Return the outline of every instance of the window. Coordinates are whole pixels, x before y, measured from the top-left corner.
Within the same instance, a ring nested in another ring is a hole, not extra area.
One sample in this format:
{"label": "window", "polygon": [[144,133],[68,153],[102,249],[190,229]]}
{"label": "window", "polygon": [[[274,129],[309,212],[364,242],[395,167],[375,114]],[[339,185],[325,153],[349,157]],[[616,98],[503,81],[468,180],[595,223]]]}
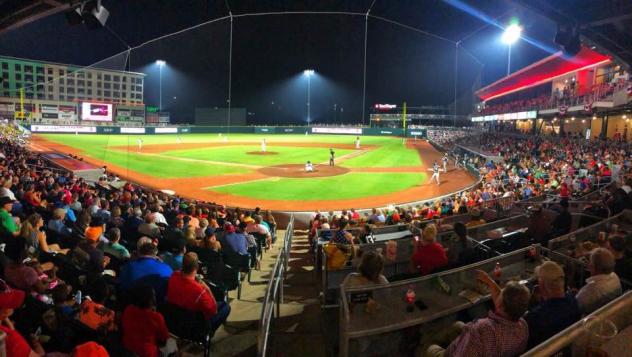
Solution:
{"label": "window", "polygon": [[70,95],[67,97],[68,102],[69,101],[72,101],[76,98],[74,96]]}
{"label": "window", "polygon": [[9,87],[9,83],[5,81],[3,83],[3,88],[4,88],[8,89]]}
{"label": "window", "polygon": [[53,86],[48,86],[48,92],[53,92],[54,88],[53,90]]}
{"label": "window", "polygon": [[141,92],[142,92],[142,86],[136,86],[136,91]]}
{"label": "window", "polygon": [[53,77],[52,76],[48,76],[47,79],[48,82],[52,82],[53,81]]}
{"label": "window", "polygon": [[59,80],[59,84],[62,85],[66,84],[65,83],[65,82],[64,78],[60,78]]}
{"label": "window", "polygon": [[60,87],[59,90],[60,93],[64,93],[65,92],[65,88],[64,87]]}
{"label": "window", "polygon": [[36,73],[39,74],[44,74],[44,68],[42,67],[36,67]]}
{"label": "window", "polygon": [[80,87],[80,88],[77,89],[77,93],[82,94],[86,93],[85,92],[85,89]]}
{"label": "window", "polygon": [[24,72],[27,73],[33,73],[33,67],[31,66],[24,66]]}
{"label": "window", "polygon": [[127,97],[127,93],[126,92],[122,92],[122,97],[125,98]]}
{"label": "window", "polygon": [[104,91],[104,96],[107,97],[111,97],[111,92],[109,91]]}
{"label": "window", "polygon": [[101,90],[97,90],[97,94],[98,96],[102,96],[102,91]]}
{"label": "window", "polygon": [[97,79],[100,80],[102,79],[102,77],[101,73],[98,73],[97,75]]}
{"label": "window", "polygon": [[104,87],[105,89],[109,89],[111,88],[111,84],[107,82],[105,84],[104,82]]}
{"label": "window", "polygon": [[26,98],[33,99],[34,95],[33,93],[26,93],[25,96]]}
{"label": "window", "polygon": [[114,76],[113,77],[113,81],[116,82],[120,82],[120,76],[116,75]]}
{"label": "window", "polygon": [[67,93],[69,94],[73,94],[75,93],[74,88],[70,87],[68,88],[67,89]]}
{"label": "window", "polygon": [[2,78],[6,80],[8,80],[9,76],[8,72],[4,72],[3,74],[2,72]]}
{"label": "window", "polygon": [[88,81],[87,84],[88,87],[92,87],[93,82],[92,81]]}
{"label": "window", "polygon": [[14,67],[15,71],[21,71],[22,69],[20,64],[15,64]]}
{"label": "window", "polygon": [[60,101],[64,101],[65,100],[65,96],[64,95],[60,95],[59,98]]}
{"label": "window", "polygon": [[85,76],[84,72],[78,72],[77,74],[76,72],[76,77],[79,78],[85,78]]}
{"label": "window", "polygon": [[136,98],[138,99],[142,99],[142,95],[140,94],[136,94]]}
{"label": "window", "polygon": [[114,98],[118,98],[120,97],[120,93],[118,91],[114,91],[116,92],[113,92],[113,96]]}
{"label": "window", "polygon": [[43,82],[45,81],[45,77],[43,76],[37,76],[37,81],[39,82]]}
{"label": "window", "polygon": [[21,81],[22,79],[22,75],[20,73],[16,73],[15,76],[16,80]]}
{"label": "window", "polygon": [[97,88],[101,88],[102,86],[102,82],[97,82]]}
{"label": "window", "polygon": [[104,80],[107,81],[111,81],[111,75],[107,74],[104,75]]}
{"label": "window", "polygon": [[48,95],[48,100],[54,100],[54,96],[51,94]]}
{"label": "window", "polygon": [[68,79],[67,81],[67,85],[70,86],[74,86],[75,82],[74,79]]}
{"label": "window", "polygon": [[92,89],[88,89],[87,92],[88,95],[92,95]]}
{"label": "window", "polygon": [[48,68],[47,70],[47,74],[50,75],[54,74],[53,73],[53,69],[52,68]]}
{"label": "window", "polygon": [[127,81],[127,77],[125,76],[122,77],[122,82],[126,83]]}
{"label": "window", "polygon": [[8,64],[7,62],[3,62],[2,65],[2,69],[8,70]]}
{"label": "window", "polygon": [[33,76],[29,74],[25,75],[25,81],[28,81],[32,82],[33,80]]}
{"label": "window", "polygon": [[120,84],[116,83],[113,84],[113,89],[118,90],[120,89]]}
{"label": "window", "polygon": [[85,81],[83,80],[78,80],[77,83],[78,86],[84,87],[85,85]]}
{"label": "window", "polygon": [[86,75],[88,79],[92,79],[92,73],[90,72],[89,71]]}
{"label": "window", "polygon": [[127,85],[126,84],[122,84],[122,90],[127,90]]}
{"label": "window", "polygon": [[65,71],[62,69],[59,70],[59,75],[62,76],[65,74]]}
{"label": "window", "polygon": [[44,99],[45,97],[44,93],[40,92],[38,92],[37,95],[37,99]]}

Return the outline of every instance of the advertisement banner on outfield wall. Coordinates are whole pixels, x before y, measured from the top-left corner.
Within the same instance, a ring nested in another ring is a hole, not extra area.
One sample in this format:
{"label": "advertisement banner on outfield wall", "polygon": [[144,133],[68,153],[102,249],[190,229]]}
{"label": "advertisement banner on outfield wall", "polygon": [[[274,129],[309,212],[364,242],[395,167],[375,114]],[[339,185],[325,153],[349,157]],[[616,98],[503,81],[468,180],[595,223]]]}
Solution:
{"label": "advertisement banner on outfield wall", "polygon": [[97,133],[97,128],[93,126],[66,126],[44,125],[31,125],[30,131],[35,132],[42,132],[65,133]]}
{"label": "advertisement banner on outfield wall", "polygon": [[313,127],[312,129],[312,133],[333,134],[342,134],[357,135],[361,135],[362,133],[362,128],[355,128],[335,127]]}
{"label": "advertisement banner on outfield wall", "polygon": [[407,132],[407,136],[412,137],[420,137],[425,138],[426,136],[426,129],[408,129]]}
{"label": "advertisement banner on outfield wall", "polygon": [[120,133],[125,134],[145,134],[146,131],[145,128],[127,127],[121,127],[120,129]]}
{"label": "advertisement banner on outfield wall", "polygon": [[58,113],[59,119],[66,120],[76,120],[77,118],[77,109],[75,106],[65,105],[59,105],[58,108]]}
{"label": "advertisement banner on outfield wall", "polygon": [[276,132],[276,128],[272,127],[255,127],[255,133],[267,134],[268,133],[272,134]]}
{"label": "advertisement banner on outfield wall", "polygon": [[189,128],[179,128],[179,132],[182,133],[191,133],[191,129]]}
{"label": "advertisement banner on outfield wall", "polygon": [[178,128],[172,127],[156,127],[154,132],[157,134],[169,134],[178,133]]}

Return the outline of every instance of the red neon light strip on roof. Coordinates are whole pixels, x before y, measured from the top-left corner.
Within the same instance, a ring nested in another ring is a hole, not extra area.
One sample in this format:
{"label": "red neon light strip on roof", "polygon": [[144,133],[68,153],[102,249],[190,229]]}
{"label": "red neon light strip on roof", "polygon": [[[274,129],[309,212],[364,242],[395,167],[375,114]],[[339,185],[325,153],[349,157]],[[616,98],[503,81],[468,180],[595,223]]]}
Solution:
{"label": "red neon light strip on roof", "polygon": [[548,82],[567,75],[572,73],[584,70],[604,64],[606,64],[612,60],[609,59],[577,69],[572,70],[568,72],[548,78],[546,78],[537,82],[530,84],[514,89],[494,95],[483,100],[488,101],[506,95],[526,89]]}
{"label": "red neon light strip on roof", "polygon": [[568,74],[610,62],[611,58],[586,47],[582,47],[581,51],[575,56],[571,58],[564,58],[561,52],[557,53],[530,65],[477,91],[477,96],[484,100],[488,100],[531,87],[542,84]]}

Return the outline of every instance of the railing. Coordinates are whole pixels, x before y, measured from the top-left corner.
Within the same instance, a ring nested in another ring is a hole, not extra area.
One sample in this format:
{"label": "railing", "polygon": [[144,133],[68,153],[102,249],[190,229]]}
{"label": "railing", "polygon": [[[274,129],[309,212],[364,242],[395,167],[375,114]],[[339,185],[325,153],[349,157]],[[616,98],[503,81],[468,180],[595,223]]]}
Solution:
{"label": "railing", "polygon": [[[557,355],[560,351],[569,350],[571,356],[583,356],[587,355],[585,350],[586,344],[590,338],[583,326],[584,318],[544,342],[523,354],[522,357],[550,356]],[[616,325],[619,332],[629,327],[632,323],[632,291],[630,291],[594,312],[587,317],[596,317],[610,320]],[[629,341],[622,340],[621,343],[626,349],[630,347]],[[613,340],[616,344],[618,335]]]}
{"label": "railing", "polygon": [[274,319],[280,317],[280,306],[283,301],[283,283],[288,267],[289,258],[293,234],[294,215],[292,215],[287,226],[283,242],[283,246],[275,261],[274,267],[270,273],[270,277],[263,300],[260,317],[257,347],[257,356],[262,357],[266,355],[269,345],[269,340]]}

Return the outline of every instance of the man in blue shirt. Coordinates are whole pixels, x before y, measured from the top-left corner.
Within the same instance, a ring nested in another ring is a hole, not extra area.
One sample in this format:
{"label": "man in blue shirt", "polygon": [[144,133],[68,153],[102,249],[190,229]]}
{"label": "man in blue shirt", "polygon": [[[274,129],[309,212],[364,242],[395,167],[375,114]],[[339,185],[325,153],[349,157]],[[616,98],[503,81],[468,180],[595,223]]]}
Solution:
{"label": "man in blue shirt", "polygon": [[158,291],[166,289],[166,280],[172,275],[173,271],[171,267],[162,261],[156,256],[157,252],[156,246],[152,243],[143,243],[138,250],[139,257],[131,261],[122,268],[119,280],[120,287],[124,290],[128,290],[130,289],[143,278],[152,277],[156,278],[156,282],[164,279],[165,287],[156,286],[152,286],[156,291],[158,296]]}
{"label": "man in blue shirt", "polygon": [[244,255],[248,254],[247,242],[247,238],[243,233],[237,232],[235,226],[230,223],[226,223],[224,226],[224,233],[225,231],[224,239],[225,243],[235,252]]}
{"label": "man in blue shirt", "polygon": [[529,329],[528,349],[538,345],[559,332],[576,322],[581,318],[581,313],[577,300],[573,294],[566,294],[565,287],[564,271],[558,264],[552,261],[548,261],[536,268],[536,273],[538,280],[537,291],[533,294],[539,298],[539,303],[529,309],[524,318],[527,322]]}

